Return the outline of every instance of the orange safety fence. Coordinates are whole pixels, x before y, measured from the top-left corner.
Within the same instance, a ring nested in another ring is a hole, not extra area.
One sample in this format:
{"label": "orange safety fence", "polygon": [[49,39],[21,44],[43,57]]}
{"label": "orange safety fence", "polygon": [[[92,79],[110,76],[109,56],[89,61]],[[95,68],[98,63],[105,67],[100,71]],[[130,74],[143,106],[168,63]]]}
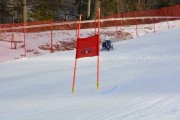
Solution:
{"label": "orange safety fence", "polygon": [[[144,11],[134,11],[126,13],[115,14],[104,17],[104,19],[113,18],[120,19],[117,21],[122,21],[118,23],[120,24],[115,24],[118,25],[122,25],[122,23],[126,24],[127,25],[132,25],[132,24],[136,25],[138,23],[136,22],[137,20],[139,24],[147,24],[160,22],[170,20],[175,20],[180,19],[179,16],[180,18],[180,5],[175,6],[167,7],[163,8],[154,10]],[[107,24],[110,24],[110,22],[108,23],[107,21]],[[105,26],[107,26],[106,24]]]}
{"label": "orange safety fence", "polygon": [[[5,24],[0,24],[0,62],[7,60],[3,57],[6,52],[3,47],[9,48],[8,52],[15,52],[15,54],[9,54],[9,56],[16,56],[13,58],[20,58],[27,57],[36,56],[56,51],[60,51],[69,50],[75,49],[77,35],[78,21],[52,21],[50,20],[46,21],[39,21],[23,23]],[[101,19],[101,27],[112,27],[112,26],[116,27],[116,33],[122,27],[128,27],[132,24],[137,36],[139,36],[139,32],[142,31],[142,26],[147,25],[154,32],[160,31],[160,28],[155,25],[155,23],[162,23],[162,26],[168,29],[172,28],[171,21],[180,20],[180,5],[172,6],[154,10],[142,11],[134,11],[126,13],[115,14],[107,16]],[[96,20],[81,21],[81,29],[93,28],[98,28],[98,21]],[[16,44],[17,42],[16,50],[13,49],[15,43],[12,39],[14,33],[17,39]],[[2,47],[1,46],[2,41],[4,46]],[[11,58],[13,57],[8,57]]]}

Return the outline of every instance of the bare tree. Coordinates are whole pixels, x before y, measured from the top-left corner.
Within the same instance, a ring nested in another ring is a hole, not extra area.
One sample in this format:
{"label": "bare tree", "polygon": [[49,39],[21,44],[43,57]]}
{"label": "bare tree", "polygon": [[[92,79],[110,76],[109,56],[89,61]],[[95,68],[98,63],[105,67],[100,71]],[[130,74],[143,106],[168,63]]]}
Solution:
{"label": "bare tree", "polygon": [[87,20],[90,16],[91,12],[91,0],[88,0],[87,11]]}
{"label": "bare tree", "polygon": [[24,0],[23,1],[23,22],[26,23],[27,21],[27,6],[26,2],[28,1]]}
{"label": "bare tree", "polygon": [[90,19],[94,19],[97,18],[97,13],[99,6],[100,8],[101,1],[99,0],[95,0],[93,7],[92,13],[91,14]]}
{"label": "bare tree", "polygon": [[2,23],[5,23],[7,18],[7,3],[6,5],[7,1],[5,0],[1,0],[0,7],[1,13],[0,13],[2,17]]}

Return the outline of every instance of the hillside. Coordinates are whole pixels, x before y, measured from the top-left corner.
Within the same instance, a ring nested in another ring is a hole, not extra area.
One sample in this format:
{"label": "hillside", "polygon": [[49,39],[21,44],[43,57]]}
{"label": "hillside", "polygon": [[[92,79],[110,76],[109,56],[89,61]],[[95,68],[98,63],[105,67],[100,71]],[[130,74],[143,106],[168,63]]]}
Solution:
{"label": "hillside", "polygon": [[[146,35],[152,33],[154,33],[154,31],[159,32],[166,31],[168,28],[168,23],[169,25],[169,29],[171,29],[180,28],[180,25],[178,20],[173,21],[163,22],[162,22],[154,24],[145,24],[137,25],[137,34],[136,31],[136,25],[122,26],[101,27],[101,41],[104,41],[107,37],[113,41],[111,42],[115,42],[119,41],[132,39],[137,37],[137,35],[140,36]],[[16,59],[20,59],[24,58],[24,33],[19,32],[21,31],[15,31],[17,32],[4,32],[0,33],[0,62],[11,61]],[[26,33],[26,56],[27,58],[32,57],[39,56],[50,53],[50,48],[51,36],[50,31],[45,31],[43,32],[36,32]],[[55,52],[70,50],[76,49],[75,48],[76,38],[77,38],[76,34],[77,30],[53,30],[52,33],[53,44],[53,48]],[[87,29],[81,29],[81,33],[80,37],[85,37],[96,34],[95,33],[95,29],[94,28],[91,28]],[[10,43],[12,36],[15,33],[17,34],[19,39],[19,43],[17,45],[17,49],[11,49],[11,43]]]}
{"label": "hillside", "polygon": [[176,29],[154,34],[153,33],[126,41],[124,41],[113,43],[115,49],[109,52],[105,51],[100,51],[100,87],[99,91],[96,91],[96,57],[90,58],[78,59],[77,70],[77,78],[74,95],[71,93],[71,89],[73,74],[75,51],[71,51],[59,52],[38,57],[34,57],[26,59],[21,59],[9,62],[0,63],[0,113],[0,120],[86,120],[158,120],[176,120],[180,119],[180,101],[180,80],[180,35],[179,37],[180,29]]}

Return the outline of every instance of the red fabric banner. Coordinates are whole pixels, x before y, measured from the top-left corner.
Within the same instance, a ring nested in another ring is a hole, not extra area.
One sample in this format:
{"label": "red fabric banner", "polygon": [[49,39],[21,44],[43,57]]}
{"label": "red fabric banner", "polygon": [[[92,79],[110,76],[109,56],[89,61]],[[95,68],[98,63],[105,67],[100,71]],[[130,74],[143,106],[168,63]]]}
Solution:
{"label": "red fabric banner", "polygon": [[86,57],[99,56],[99,35],[95,35],[87,38],[78,38],[77,40],[76,55],[76,59],[84,57]]}

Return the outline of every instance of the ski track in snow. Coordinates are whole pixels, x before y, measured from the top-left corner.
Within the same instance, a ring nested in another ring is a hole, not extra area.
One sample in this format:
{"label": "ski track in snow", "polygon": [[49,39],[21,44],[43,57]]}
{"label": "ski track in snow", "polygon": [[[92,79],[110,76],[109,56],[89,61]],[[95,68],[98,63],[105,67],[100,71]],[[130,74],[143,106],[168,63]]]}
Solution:
{"label": "ski track in snow", "polygon": [[[95,91],[96,73],[96,57],[82,59],[78,59],[77,68],[77,72],[75,90],[74,94],[71,93],[71,86],[73,74],[74,60],[75,51],[56,53],[27,59],[1,63],[0,78],[0,120],[72,120],[157,120],[176,120],[180,119],[180,87],[179,89],[180,83],[180,72],[179,35],[180,29],[176,29],[165,32],[144,36],[131,40],[114,43],[114,50],[110,51],[100,51],[100,67],[101,71],[100,80],[100,91]],[[161,46],[155,45],[161,43]],[[176,39],[172,37],[173,35]]]}
{"label": "ski track in snow", "polygon": [[[148,113],[143,113],[143,111],[149,109],[149,108],[153,108],[153,110],[161,112],[163,109],[157,107],[159,104],[160,103],[162,104],[167,102],[173,100],[173,97],[177,94],[169,94],[171,95],[167,95],[155,98],[149,99],[141,104],[143,105],[138,105],[138,108],[134,110],[129,111],[126,113],[125,113],[111,117],[111,113],[115,113],[122,110],[119,109],[120,105],[119,107],[118,104],[112,105],[110,105],[114,107],[107,108],[105,109],[110,110],[113,108],[113,110],[112,111],[102,112],[102,114],[92,115],[92,117],[91,116],[87,116],[81,119],[75,119],[77,120],[81,120],[85,118],[88,118],[92,120],[103,118],[104,119],[108,118],[108,120],[123,119],[134,119],[148,116]],[[109,54],[104,58],[107,58],[107,62],[110,58],[112,63],[113,62],[117,63],[121,62],[121,64],[128,62],[136,62],[136,64],[142,64],[148,67],[150,66],[151,67],[157,65],[164,68],[161,74],[172,74],[172,76],[173,76],[179,73],[179,69],[177,69],[174,65],[170,64],[172,63],[174,59],[169,59],[172,57],[170,56],[155,56],[147,55],[149,56],[139,55],[138,52],[134,52],[130,53],[130,54],[126,52],[127,53],[123,53],[117,54],[119,53],[113,54],[115,56],[110,56],[108,60],[108,56]],[[148,77],[148,73],[144,72],[141,76],[140,80],[141,79],[145,80],[149,79]],[[113,91],[117,92],[118,88],[118,86],[117,86],[113,88],[108,93],[112,94],[112,90]],[[156,90],[150,91],[151,93],[156,92],[157,88]],[[142,111],[142,115],[137,115],[140,111],[140,114]],[[171,111],[178,112],[178,110],[177,110],[173,110]],[[171,105],[169,104],[165,106],[167,107]],[[136,105],[139,103],[132,103]],[[93,117],[94,116],[99,116],[97,117]],[[135,54],[135,56],[132,55]],[[116,107],[114,106],[118,106],[118,107]],[[176,60],[179,58],[175,59]],[[161,107],[163,106],[158,106]],[[166,82],[165,80],[164,82]],[[104,56],[104,53],[103,54]],[[131,59],[132,58],[134,59]],[[107,94],[107,91],[106,92]],[[133,100],[134,102],[134,99]]]}

